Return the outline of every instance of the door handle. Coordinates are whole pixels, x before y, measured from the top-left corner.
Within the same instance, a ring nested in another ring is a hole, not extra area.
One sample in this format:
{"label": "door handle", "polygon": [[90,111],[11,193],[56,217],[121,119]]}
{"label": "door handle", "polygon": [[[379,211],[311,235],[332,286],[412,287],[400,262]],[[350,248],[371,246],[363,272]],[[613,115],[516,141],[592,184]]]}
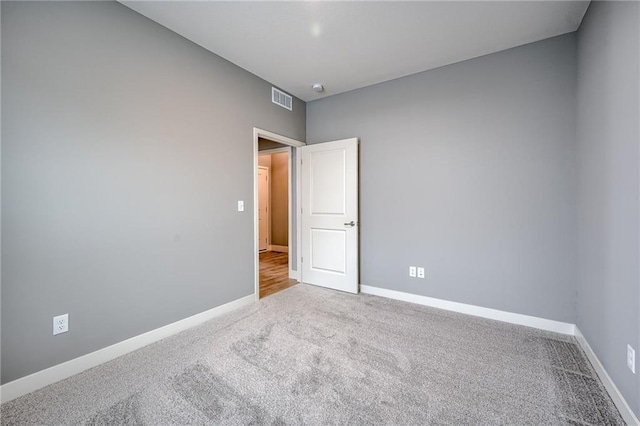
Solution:
{"label": "door handle", "polygon": [[352,221],[348,223],[344,223],[345,226],[349,226],[353,227],[357,224],[353,221]]}

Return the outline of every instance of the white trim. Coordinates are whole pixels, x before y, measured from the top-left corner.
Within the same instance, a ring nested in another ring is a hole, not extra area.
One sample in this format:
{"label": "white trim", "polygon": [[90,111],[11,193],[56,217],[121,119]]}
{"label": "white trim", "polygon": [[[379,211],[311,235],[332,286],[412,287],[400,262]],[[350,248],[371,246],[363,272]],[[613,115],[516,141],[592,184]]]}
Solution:
{"label": "white trim", "polygon": [[[288,213],[288,242],[287,253],[289,253],[288,258],[288,263],[289,277],[298,273],[293,268],[299,269],[296,259],[293,259],[293,253],[288,251],[288,247],[292,247],[294,235],[297,235],[299,228],[294,229],[293,224],[293,218],[295,214],[293,207],[293,203],[294,197],[292,181],[292,171],[294,168],[298,171],[292,157],[295,149],[297,154],[297,148],[290,146],[288,147],[288,156],[287,161],[288,171],[287,175],[288,189],[287,207]],[[296,201],[300,200],[296,197]]]}
{"label": "white trim", "polygon": [[359,290],[363,293],[404,301],[437,308],[466,314],[531,327],[563,334],[574,335],[575,331],[575,324],[568,323],[504,311],[456,302],[402,292],[381,288],[361,285]]}
{"label": "white trim", "polygon": [[269,247],[270,251],[273,251],[283,253],[288,253],[289,251],[287,246],[275,245],[270,245]]}
{"label": "white trim", "polygon": [[11,400],[77,374],[158,341],[203,323],[223,314],[230,312],[253,302],[255,296],[249,295],[181,320],[136,336],[107,347],[21,378],[0,386],[0,401],[3,403]]}
{"label": "white trim", "polygon": [[574,336],[588,358],[627,425],[636,425],[640,426],[640,422],[615,384],[606,371],[584,336],[575,324],[567,323],[536,317],[466,304],[391,290],[371,286],[361,285],[360,289],[362,293],[374,295],[447,310],[510,323],[527,326],[540,329]]}
{"label": "white trim", "polygon": [[[254,209],[253,207],[254,225],[254,299],[259,300],[259,265],[258,234],[258,217],[257,213],[258,193],[257,177],[258,157],[260,153],[258,146],[259,138],[265,138],[286,145],[290,146],[289,160],[289,246],[291,246],[293,231],[292,227],[291,188],[291,176],[292,168],[295,167],[297,180],[296,187],[296,200],[300,200],[298,164],[292,162],[292,150],[306,145],[305,143],[297,140],[255,127],[253,129],[253,171],[254,169],[253,187]],[[299,280],[300,260],[300,221],[299,212],[297,212],[297,226],[295,232],[298,250],[297,271],[292,271],[293,263],[290,254],[289,259],[289,274],[290,278]]]}
{"label": "white trim", "polygon": [[[300,150],[296,147],[296,158],[295,165],[292,159],[290,163],[292,168],[295,167],[296,173],[296,209],[295,213],[296,219],[296,257],[295,261],[296,269],[294,272],[293,268],[292,255],[289,256],[290,278],[295,279],[299,282],[302,282],[302,276],[301,233],[301,203],[302,199],[301,190],[301,161]],[[291,231],[289,234],[290,239],[293,237]],[[290,241],[289,246],[291,246],[291,241]]]}
{"label": "white trim", "polygon": [[628,425],[640,425],[640,422],[633,412],[625,399],[622,395],[613,381],[608,374],[593,350],[592,349],[584,336],[577,326],[575,328],[575,337],[590,361],[596,372],[620,413],[623,418]]}
{"label": "white trim", "polygon": [[253,197],[253,212],[254,230],[253,234],[254,256],[254,300],[259,300],[259,247],[258,238],[259,234],[258,213],[258,183],[257,181],[258,177],[259,153],[258,149],[259,139],[259,133],[258,129],[254,127],[253,132]]}

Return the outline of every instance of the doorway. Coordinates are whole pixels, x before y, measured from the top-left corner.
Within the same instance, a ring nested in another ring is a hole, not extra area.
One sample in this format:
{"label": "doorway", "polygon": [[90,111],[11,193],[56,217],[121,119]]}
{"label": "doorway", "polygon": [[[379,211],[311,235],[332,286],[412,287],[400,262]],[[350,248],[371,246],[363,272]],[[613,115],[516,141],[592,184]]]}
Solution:
{"label": "doorway", "polygon": [[[261,298],[260,281],[258,191],[258,170],[259,152],[265,153],[270,149],[288,151],[288,238],[287,255],[280,258],[282,262],[286,259],[289,272],[288,279],[295,280],[294,285],[303,278],[306,283],[357,294],[359,290],[359,266],[358,151],[359,140],[355,138],[320,143],[308,146],[302,142],[254,127],[254,259],[255,300]],[[259,144],[262,139],[263,149],[259,151]],[[303,232],[305,236],[304,241],[301,237]]]}
{"label": "doorway", "polygon": [[296,149],[304,143],[254,127],[254,165],[255,267],[255,299],[262,298],[297,284],[300,272],[297,250],[299,238],[297,226],[299,219],[296,211],[297,185]]}
{"label": "doorway", "polygon": [[288,235],[289,229],[289,147],[263,138],[259,138],[258,147],[259,152],[258,161],[258,229],[259,273],[259,296],[262,298],[295,285],[298,281],[289,277],[289,240]]}

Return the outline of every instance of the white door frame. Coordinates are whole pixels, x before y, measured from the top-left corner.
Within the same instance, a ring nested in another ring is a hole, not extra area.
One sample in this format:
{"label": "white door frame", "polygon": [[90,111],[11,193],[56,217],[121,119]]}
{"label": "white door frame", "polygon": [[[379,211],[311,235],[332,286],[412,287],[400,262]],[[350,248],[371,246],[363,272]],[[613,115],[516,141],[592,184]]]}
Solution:
{"label": "white door frame", "polygon": [[[254,201],[253,205],[254,225],[254,296],[255,300],[259,300],[259,264],[258,241],[259,230],[258,227],[258,157],[259,153],[258,148],[258,144],[259,138],[268,139],[289,146],[289,170],[288,174],[289,184],[289,235],[288,239],[289,247],[291,248],[294,235],[296,239],[296,259],[292,259],[293,253],[289,249],[289,277],[300,281],[300,259],[301,255],[300,248],[301,244],[300,223],[300,209],[298,208],[293,212],[293,203],[290,201],[294,200],[291,182],[292,168],[296,173],[296,189],[295,198],[297,207],[300,197],[300,176],[297,164],[299,160],[296,154],[296,162],[292,162],[292,150],[306,145],[306,143],[262,129],[255,127],[253,129],[253,147],[254,153],[253,160],[253,173]],[[292,226],[292,219],[294,212],[296,219],[296,230]],[[293,270],[294,262],[296,267],[295,271]]]}
{"label": "white door frame", "polygon": [[[262,166],[258,165],[258,170],[262,169],[262,170],[266,171],[267,177],[268,186],[267,193],[267,212],[266,217],[267,225],[266,223],[267,231],[266,229],[267,237],[267,241],[265,251],[269,251],[271,244],[271,192],[270,188],[271,182],[270,167]],[[260,233],[260,229],[258,229],[258,236]],[[257,205],[259,207],[259,200]],[[260,246],[258,243],[258,249]]]}

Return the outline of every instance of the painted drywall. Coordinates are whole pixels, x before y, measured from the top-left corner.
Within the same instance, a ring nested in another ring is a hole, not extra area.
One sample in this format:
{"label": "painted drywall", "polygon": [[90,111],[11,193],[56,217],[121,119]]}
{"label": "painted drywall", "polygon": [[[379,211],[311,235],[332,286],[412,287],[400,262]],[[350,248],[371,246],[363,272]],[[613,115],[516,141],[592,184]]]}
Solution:
{"label": "painted drywall", "polygon": [[258,164],[259,166],[268,167],[270,168],[271,166],[271,155],[269,154],[262,154],[258,156]]}
{"label": "painted drywall", "polygon": [[[300,140],[305,140],[305,103],[295,98],[292,112],[271,103],[271,85],[116,2],[2,2],[2,384],[253,293],[254,289],[253,156],[253,126]],[[70,315],[70,332],[52,337],[52,316],[65,313]],[[245,212],[236,212],[237,199],[246,201]]]}
{"label": "painted drywall", "polygon": [[270,234],[269,238],[270,244],[287,247],[288,245],[288,231],[289,223],[288,218],[289,214],[288,195],[288,171],[289,161],[287,152],[271,154],[260,154],[258,157],[258,166],[269,167],[270,181]]}
{"label": "painted drywall", "polygon": [[[360,266],[361,284],[573,323],[575,319],[576,266],[575,151],[575,34],[569,34],[320,100],[307,103],[307,142],[314,143],[353,137],[360,137],[360,226],[361,239]],[[409,278],[409,265],[426,267],[426,279]]]}
{"label": "painted drywall", "polygon": [[639,221],[640,169],[639,165],[640,69],[640,4],[636,2],[593,2],[590,6],[578,32],[577,45],[578,70],[577,89],[578,171],[579,263],[580,275],[577,296],[577,324],[607,371],[637,416],[640,416],[640,365],[636,365],[636,376],[626,367],[626,345],[631,344],[640,355],[640,330]]}
{"label": "painted drywall", "polygon": [[287,152],[277,153],[271,155],[271,245],[288,246],[288,176],[288,167],[289,157]]}

